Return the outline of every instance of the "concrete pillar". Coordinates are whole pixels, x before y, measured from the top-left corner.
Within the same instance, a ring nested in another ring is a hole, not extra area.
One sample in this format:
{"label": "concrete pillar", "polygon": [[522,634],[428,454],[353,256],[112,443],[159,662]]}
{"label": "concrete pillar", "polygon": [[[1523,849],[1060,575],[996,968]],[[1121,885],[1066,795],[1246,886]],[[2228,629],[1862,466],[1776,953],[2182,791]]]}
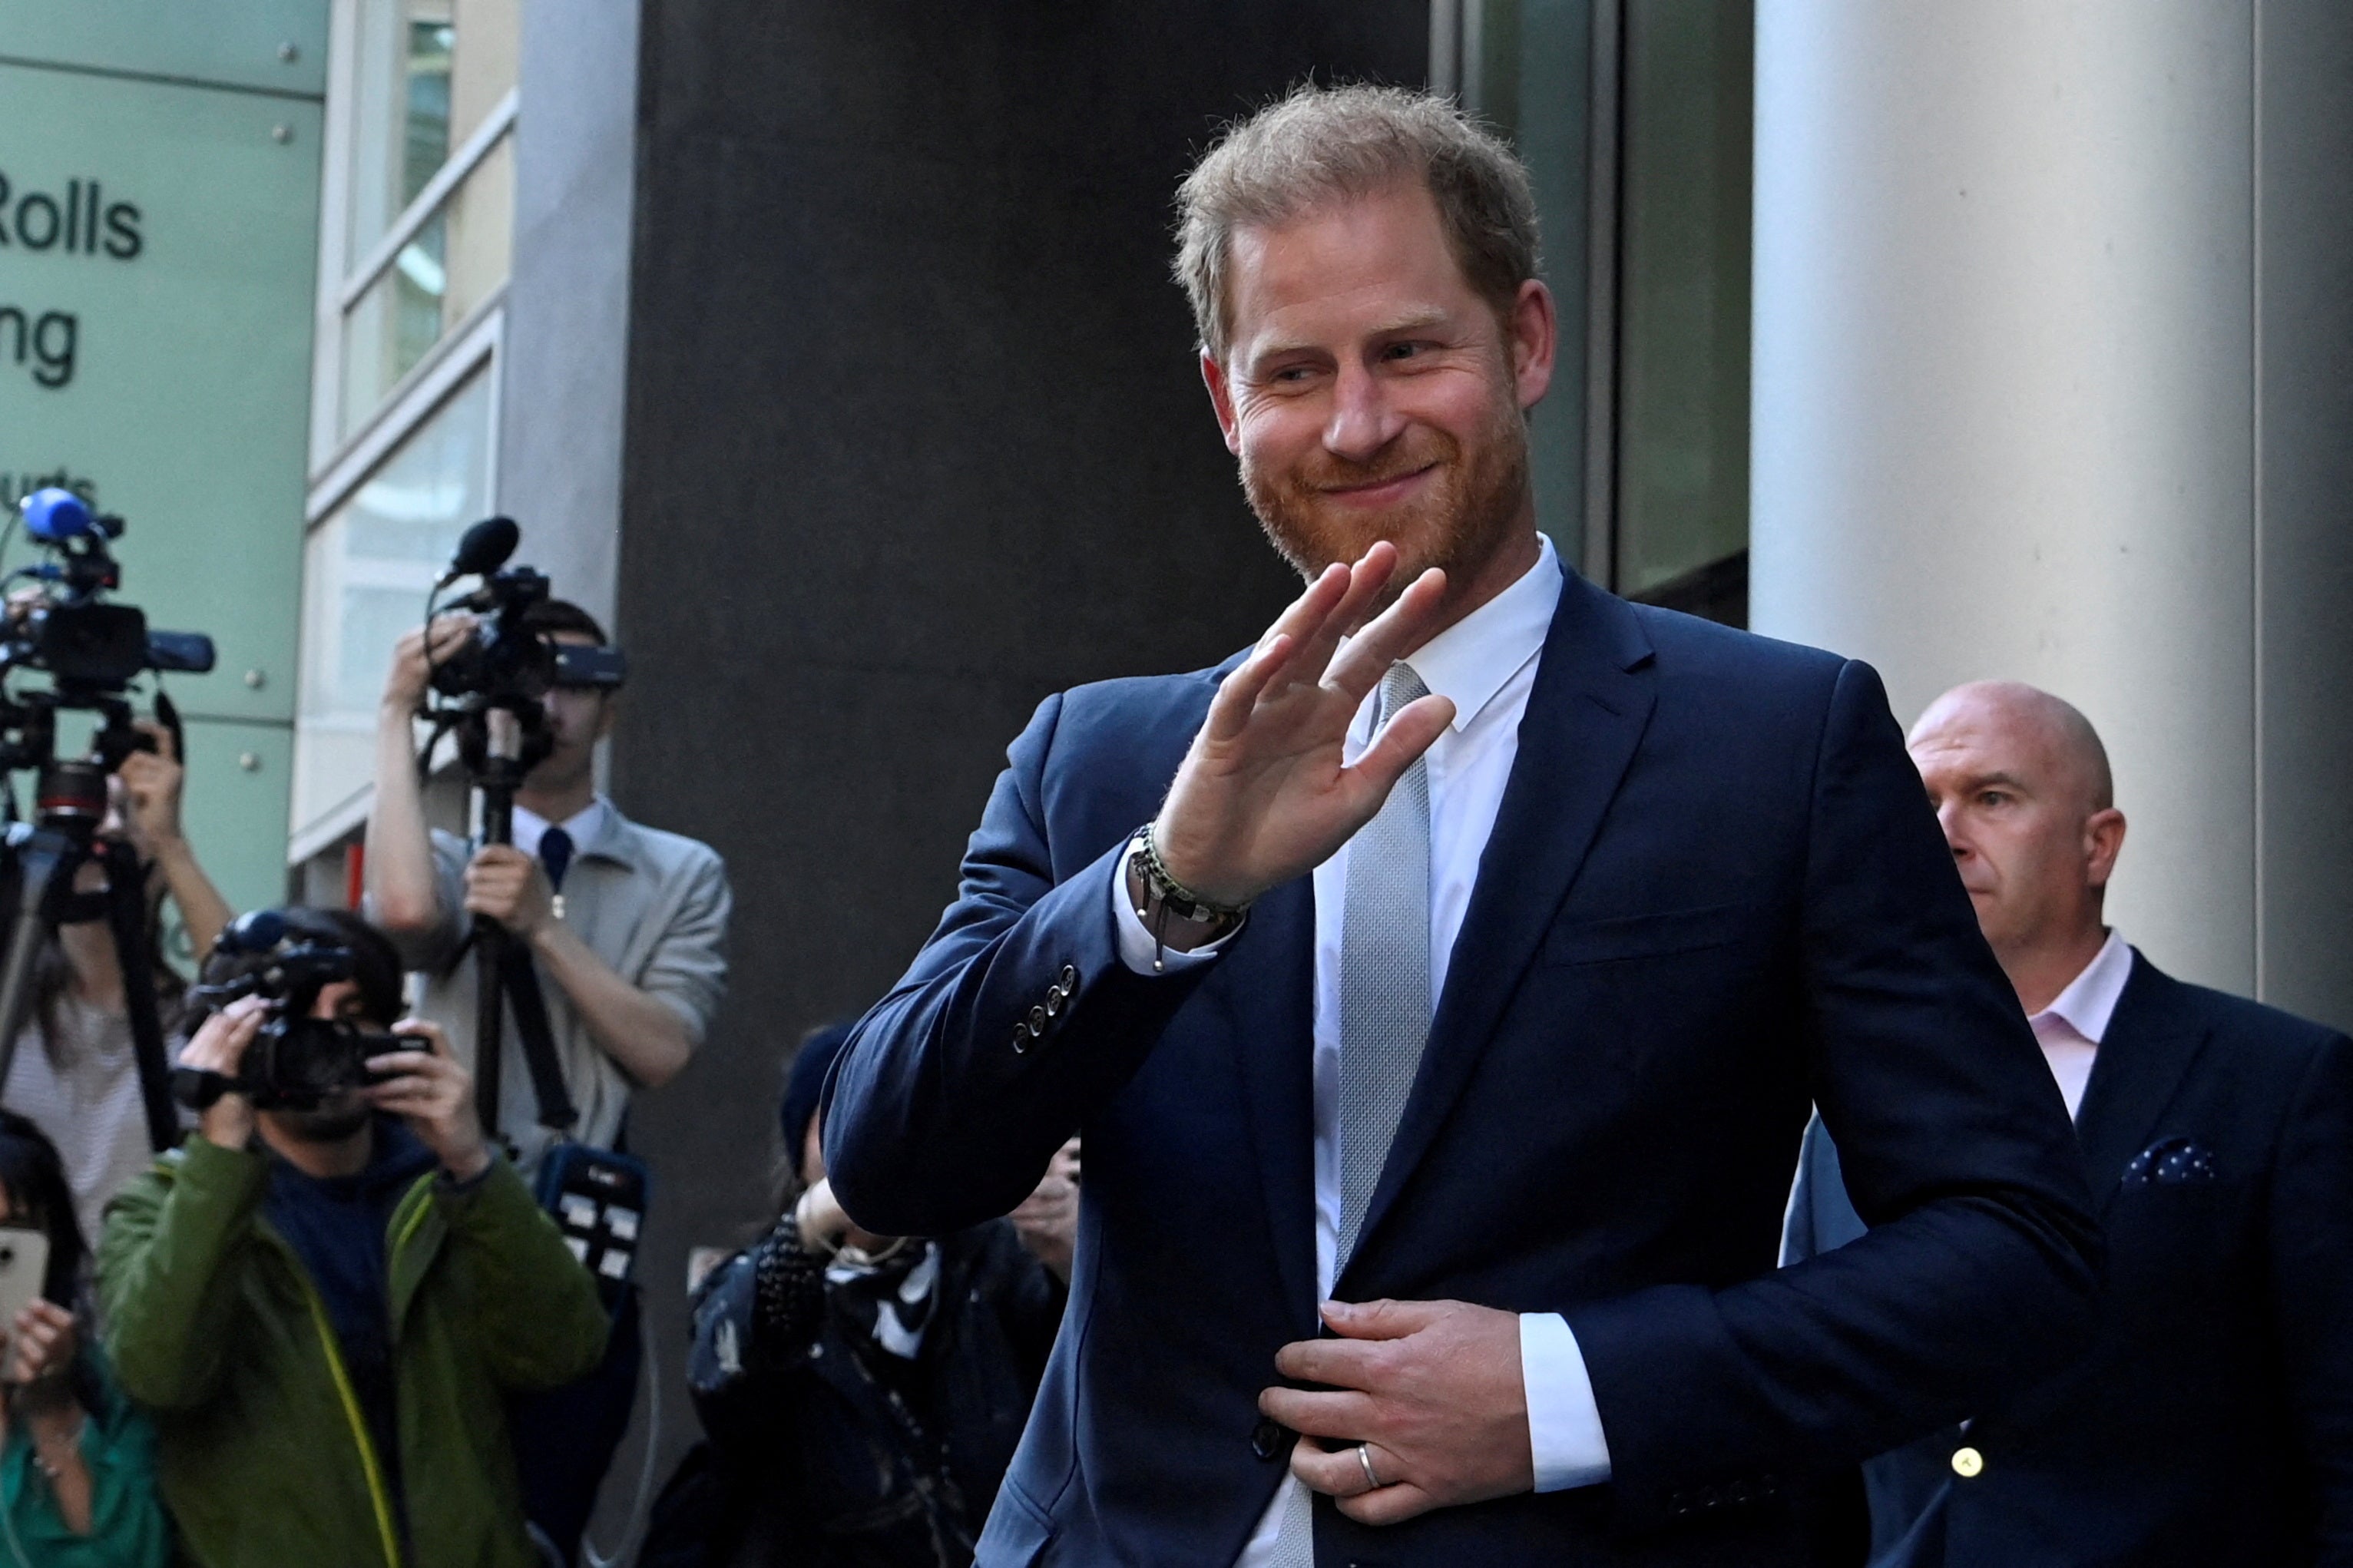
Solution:
{"label": "concrete pillar", "polygon": [[611,624],[617,605],[635,194],[639,7],[594,0],[541,0],[524,8],[519,64],[513,240],[501,361],[497,503],[525,530],[518,558],[549,574],[557,594]]}
{"label": "concrete pillar", "polygon": [[2353,823],[2342,781],[2353,777],[2352,619],[2353,367],[2353,8],[2332,0],[1760,0],[1757,26],[1752,521],[1753,626],[1873,661],[1906,723],[1943,688],[1971,678],[2022,678],[2076,701],[2106,738],[2131,829],[2109,908],[2127,937],[2176,973],[2353,1025]]}

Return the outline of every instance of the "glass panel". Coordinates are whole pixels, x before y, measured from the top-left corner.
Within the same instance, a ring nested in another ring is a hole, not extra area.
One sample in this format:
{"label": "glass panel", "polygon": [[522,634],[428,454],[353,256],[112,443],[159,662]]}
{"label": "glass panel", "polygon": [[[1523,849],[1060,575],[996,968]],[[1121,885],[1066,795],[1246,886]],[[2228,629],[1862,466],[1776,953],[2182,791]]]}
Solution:
{"label": "glass panel", "polygon": [[509,268],[512,207],[512,139],[502,138],[350,310],[343,321],[342,416],[338,434],[348,436],[378,406],[385,394],[451,330],[505,279]]}
{"label": "glass panel", "polygon": [[455,151],[474,132],[516,79],[521,0],[361,0],[357,26],[349,237],[351,261],[355,265],[380,240]]}
{"label": "glass panel", "polygon": [[[1754,0],[1621,0],[1616,73],[1620,99],[1615,312],[1615,521],[1609,583],[1620,592],[1736,622],[1746,619],[1750,139]],[[1559,303],[1560,351],[1550,395],[1530,416],[1531,462],[1541,522],[1572,562],[1583,559],[1588,429],[1587,353],[1594,15],[1593,0],[1462,0],[1465,102],[1512,135],[1533,176],[1545,243],[1545,272]]]}
{"label": "glass panel", "polygon": [[1734,622],[1745,620],[1747,531],[1751,138],[1754,11],[1749,0],[1635,0],[1626,9],[1620,237],[1618,590]]}
{"label": "glass panel", "polygon": [[313,530],[306,542],[301,686],[297,713],[293,818],[298,834],[364,790],[370,782],[375,712],[393,645],[421,618],[426,596],[465,527],[490,511],[491,368],[470,380],[410,435],[337,510]]}
{"label": "glass panel", "polygon": [[405,83],[400,192],[403,210],[420,195],[450,152],[450,71],[456,35],[454,27],[445,20],[410,16],[405,29]]}
{"label": "glass panel", "polygon": [[1590,0],[1467,0],[1465,42],[1472,57],[1463,82],[1465,104],[1510,136],[1530,173],[1538,207],[1544,277],[1556,295],[1560,337],[1551,389],[1529,416],[1530,463],[1540,523],[1572,567],[1581,563],[1586,479],[1587,412],[1586,392],[1590,152],[1589,132],[1592,16]]}

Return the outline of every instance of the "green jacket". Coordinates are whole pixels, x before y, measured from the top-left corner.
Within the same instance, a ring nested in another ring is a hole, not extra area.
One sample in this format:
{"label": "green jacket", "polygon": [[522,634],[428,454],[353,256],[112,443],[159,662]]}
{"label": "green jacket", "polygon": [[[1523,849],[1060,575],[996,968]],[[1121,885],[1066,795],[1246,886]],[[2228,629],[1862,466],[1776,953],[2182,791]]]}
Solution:
{"label": "green jacket", "polygon": [[[261,1215],[269,1163],[261,1152],[227,1150],[195,1136],[114,1200],[100,1253],[99,1281],[108,1346],[121,1387],[153,1414],[162,1437],[162,1489],[188,1559],[199,1568],[290,1568],[296,1564],[403,1568],[403,1532],[322,1300],[292,1250]],[[389,1225],[388,1274],[407,1558],[416,1568],[533,1568],[502,1405],[505,1390],[559,1386],[586,1373],[601,1357],[607,1321],[593,1285],[511,1165],[500,1158],[482,1180],[461,1190],[429,1173],[406,1191]]]}

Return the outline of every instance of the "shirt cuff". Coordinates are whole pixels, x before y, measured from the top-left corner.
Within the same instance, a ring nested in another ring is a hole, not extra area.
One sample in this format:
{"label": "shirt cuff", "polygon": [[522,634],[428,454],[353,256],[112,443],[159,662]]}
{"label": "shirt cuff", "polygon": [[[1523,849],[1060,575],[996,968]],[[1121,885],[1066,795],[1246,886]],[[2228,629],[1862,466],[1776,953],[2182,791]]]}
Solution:
{"label": "shirt cuff", "polygon": [[1229,931],[1208,943],[1187,952],[1161,949],[1130,901],[1125,886],[1125,870],[1129,857],[1124,853],[1113,861],[1109,889],[1121,958],[1127,968],[1139,974],[1172,973],[1212,960],[1236,932]]}
{"label": "shirt cuff", "polygon": [[1611,1460],[1582,1352],[1564,1317],[1556,1313],[1521,1313],[1519,1320],[1523,1379],[1534,1465],[1535,1490],[1541,1493],[1598,1484],[1609,1479]]}

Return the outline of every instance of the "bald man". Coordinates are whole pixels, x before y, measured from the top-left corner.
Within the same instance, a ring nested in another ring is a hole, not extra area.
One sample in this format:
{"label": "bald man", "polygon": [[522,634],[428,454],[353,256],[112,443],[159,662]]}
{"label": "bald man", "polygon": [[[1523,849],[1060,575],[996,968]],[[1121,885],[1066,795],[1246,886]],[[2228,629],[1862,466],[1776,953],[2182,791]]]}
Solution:
{"label": "bald man", "polygon": [[[1866,1466],[1873,1568],[2264,1568],[2353,1565],[2353,1041],[2276,1010],[2169,979],[2103,922],[2104,894],[2126,837],[2104,746],[2082,713],[2054,696],[2018,683],[1960,686],[1932,703],[1907,740],[1988,940],[2017,992],[2077,1131],[2109,1248],[2105,1310],[2094,1344],[2077,1363],[2037,1386]],[[1836,1152],[1818,1122],[1810,1131],[1784,1250],[1791,1262],[1841,1246],[1863,1230],[1840,1186]]]}

